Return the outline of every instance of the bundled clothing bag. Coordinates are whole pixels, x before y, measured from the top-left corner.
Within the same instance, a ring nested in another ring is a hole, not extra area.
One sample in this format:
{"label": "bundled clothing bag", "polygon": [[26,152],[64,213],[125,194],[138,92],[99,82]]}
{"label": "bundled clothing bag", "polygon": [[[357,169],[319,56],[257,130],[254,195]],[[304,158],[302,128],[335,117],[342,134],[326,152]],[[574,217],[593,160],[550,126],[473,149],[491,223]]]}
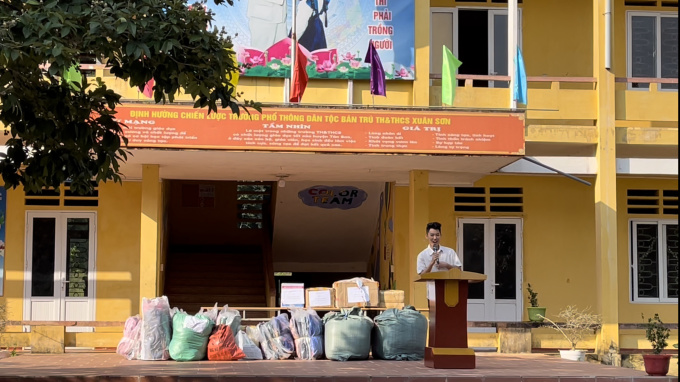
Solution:
{"label": "bundled clothing bag", "polygon": [[293,309],[291,313],[290,327],[294,340],[297,359],[310,360],[323,358],[324,352],[323,322],[316,312],[311,309]]}
{"label": "bundled clothing bag", "polygon": [[254,343],[248,335],[244,331],[240,330],[236,336],[236,343],[238,347],[242,350],[245,355],[245,360],[262,360],[263,356],[262,352],[259,346]]}
{"label": "bundled clothing bag", "polygon": [[169,351],[169,346],[172,334],[171,329],[171,319],[169,302],[166,296],[151,299],[143,298],[142,311],[143,315],[141,329],[141,347],[139,359],[148,361],[159,360],[167,360],[170,358]]}
{"label": "bundled clothing bag", "polygon": [[426,344],[428,322],[427,318],[412,306],[408,306],[401,309],[390,309],[386,310],[374,319],[375,324],[372,337],[372,356],[377,359],[396,360],[407,360],[412,361],[424,359],[424,352]]}
{"label": "bundled clothing bag", "polygon": [[210,336],[207,349],[208,360],[213,361],[234,361],[245,358],[246,356],[243,352],[237,345],[231,329],[228,325],[217,325],[212,335]]}
{"label": "bundled clothing bag", "polygon": [[286,313],[282,313],[267,322],[258,324],[257,328],[259,332],[259,338],[260,346],[266,359],[271,360],[282,360],[290,358],[295,350],[295,344],[290,330],[288,317]]}
{"label": "bundled clothing bag", "polygon": [[356,360],[364,360],[368,359],[371,345],[371,331],[373,327],[373,321],[365,315],[361,308],[356,307],[351,309],[344,309],[340,312],[329,312],[323,317],[324,327],[325,353],[328,359],[339,361]]}
{"label": "bundled clothing bag", "polygon": [[123,337],[117,346],[116,353],[121,355],[127,359],[130,360],[138,359],[140,357],[141,347],[141,326],[142,321],[139,315],[128,317],[125,323]]}
{"label": "bundled clothing bag", "polygon": [[192,316],[183,312],[179,312],[174,315],[172,320],[173,330],[172,340],[169,347],[170,356],[177,361],[198,361],[205,358],[207,345],[209,338],[214,326],[214,322],[210,318],[200,315]]}

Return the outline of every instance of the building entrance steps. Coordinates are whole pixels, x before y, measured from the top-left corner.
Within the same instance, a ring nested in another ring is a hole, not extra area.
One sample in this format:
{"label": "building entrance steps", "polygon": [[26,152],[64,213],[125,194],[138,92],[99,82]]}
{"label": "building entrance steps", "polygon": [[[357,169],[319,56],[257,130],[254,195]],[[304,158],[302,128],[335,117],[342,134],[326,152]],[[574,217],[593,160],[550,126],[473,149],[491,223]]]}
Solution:
{"label": "building entrance steps", "polygon": [[[375,360],[340,362],[323,360],[315,361],[252,361],[218,362],[203,361],[182,363],[173,361],[159,362],[129,361],[114,353],[92,352],[72,352],[67,354],[51,355],[24,354],[0,360],[0,381],[20,379],[24,381],[32,377],[53,381],[146,381],[186,381],[217,380],[223,377],[234,378],[231,382],[242,382],[243,377],[249,382],[502,382],[651,382],[644,372],[626,368],[563,360],[558,357],[542,354],[477,354],[477,368],[469,370],[447,370],[426,368],[422,361],[382,361]],[[678,377],[653,377],[654,382],[676,382]]]}

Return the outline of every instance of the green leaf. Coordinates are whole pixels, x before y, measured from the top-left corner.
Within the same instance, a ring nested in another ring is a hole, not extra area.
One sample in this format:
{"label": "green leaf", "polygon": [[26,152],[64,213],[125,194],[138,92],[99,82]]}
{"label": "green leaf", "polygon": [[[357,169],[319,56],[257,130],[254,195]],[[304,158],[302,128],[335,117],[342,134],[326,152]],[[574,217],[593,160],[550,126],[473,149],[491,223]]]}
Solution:
{"label": "green leaf", "polygon": [[67,26],[63,28],[62,28],[61,32],[61,36],[62,38],[66,37],[69,33],[71,28]]}
{"label": "green leaf", "polygon": [[116,33],[120,34],[124,32],[127,28],[127,23],[122,23],[118,25],[116,29]]}

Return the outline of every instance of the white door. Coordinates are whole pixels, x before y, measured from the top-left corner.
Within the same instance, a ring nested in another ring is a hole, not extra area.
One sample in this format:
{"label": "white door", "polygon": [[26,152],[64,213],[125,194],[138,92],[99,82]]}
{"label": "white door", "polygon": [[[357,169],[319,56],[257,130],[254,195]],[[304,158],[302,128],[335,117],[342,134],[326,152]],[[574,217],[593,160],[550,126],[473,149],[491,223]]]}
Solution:
{"label": "white door", "polygon": [[[28,211],[27,218],[24,318],[28,320],[41,321],[94,321],[94,312],[95,290],[94,291],[96,213],[46,212]],[[70,331],[89,331],[89,328],[66,328]]]}
{"label": "white door", "polygon": [[468,298],[468,321],[521,321],[522,311],[521,267],[522,263],[522,219],[498,219],[460,219],[458,223],[458,253],[463,265],[463,270],[486,274],[488,279],[481,283],[470,284]]}

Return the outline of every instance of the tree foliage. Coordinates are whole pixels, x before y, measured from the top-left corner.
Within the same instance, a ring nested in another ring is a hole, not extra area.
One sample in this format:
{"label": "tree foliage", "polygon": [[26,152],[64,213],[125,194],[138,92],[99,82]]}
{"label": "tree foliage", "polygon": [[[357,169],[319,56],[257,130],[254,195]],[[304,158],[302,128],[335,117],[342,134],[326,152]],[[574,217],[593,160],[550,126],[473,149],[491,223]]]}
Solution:
{"label": "tree foliage", "polygon": [[[120,166],[127,158],[125,127],[115,119],[115,109],[122,97],[108,87],[98,78],[93,82],[84,77],[80,83],[71,83],[62,76],[84,56],[93,57],[107,66],[113,75],[140,89],[153,78],[155,82],[154,97],[156,102],[172,102],[179,91],[192,95],[196,107],[207,107],[209,111],[217,111],[218,107],[229,108],[236,113],[247,106],[259,107],[251,102],[239,102],[235,89],[229,82],[232,73],[237,70],[232,43],[226,32],[211,26],[212,12],[207,9],[205,1],[189,5],[180,0],[0,0],[0,120],[10,135],[7,144],[7,156],[0,163],[0,172],[7,188],[23,185],[27,191],[39,192],[44,188],[58,188],[63,182],[69,182],[73,191],[83,194],[92,190],[92,182],[121,181]],[[211,0],[218,6],[233,5],[233,0]]]}

